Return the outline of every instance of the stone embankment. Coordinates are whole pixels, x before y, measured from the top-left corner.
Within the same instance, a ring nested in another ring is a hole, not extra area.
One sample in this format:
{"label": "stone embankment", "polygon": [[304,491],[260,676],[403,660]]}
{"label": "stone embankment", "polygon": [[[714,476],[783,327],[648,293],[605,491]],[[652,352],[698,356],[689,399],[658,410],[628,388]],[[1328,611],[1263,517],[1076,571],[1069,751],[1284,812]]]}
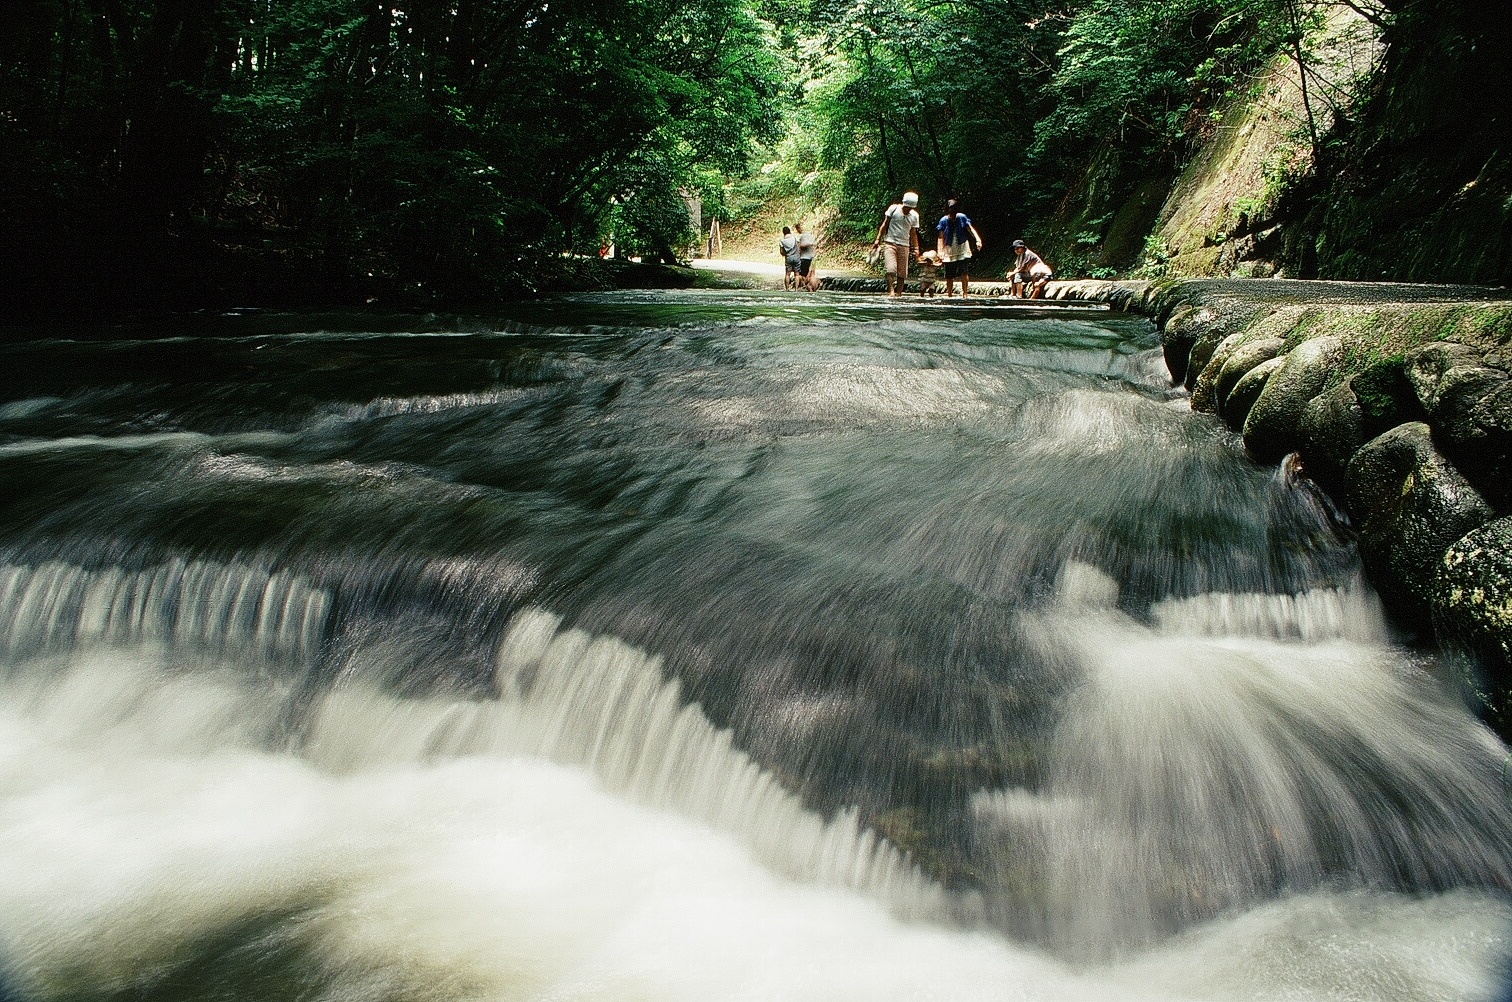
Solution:
{"label": "stone embankment", "polygon": [[1104,303],[1151,317],[1161,329],[1165,359],[1173,380],[1187,386],[1193,409],[1213,413],[1241,432],[1247,449],[1259,463],[1275,463],[1293,451],[1301,456],[1304,471],[1343,505],[1359,530],[1361,553],[1373,581],[1395,613],[1472,653],[1486,669],[1488,711],[1504,733],[1512,729],[1512,292],[1479,288],[1292,281],[1201,280],[1178,282],[1068,282],[1052,284],[1050,298]]}

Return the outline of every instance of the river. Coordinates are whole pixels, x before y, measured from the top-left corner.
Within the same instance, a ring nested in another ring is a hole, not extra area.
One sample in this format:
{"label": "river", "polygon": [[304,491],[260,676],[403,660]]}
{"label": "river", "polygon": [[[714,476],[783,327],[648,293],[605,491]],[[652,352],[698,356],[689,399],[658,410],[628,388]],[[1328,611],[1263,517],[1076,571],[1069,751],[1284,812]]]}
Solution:
{"label": "river", "polygon": [[576,296],[513,307],[490,319],[253,313],[30,329],[0,347],[0,997],[11,1000],[911,999],[1476,999],[1492,992],[1512,932],[1512,818],[1501,775],[1506,748],[1469,713],[1441,656],[1396,634],[1362,576],[1349,526],[1307,483],[1250,463],[1235,436],[1170,388],[1150,324],[1092,308],[885,302],[862,297],[700,291]]}

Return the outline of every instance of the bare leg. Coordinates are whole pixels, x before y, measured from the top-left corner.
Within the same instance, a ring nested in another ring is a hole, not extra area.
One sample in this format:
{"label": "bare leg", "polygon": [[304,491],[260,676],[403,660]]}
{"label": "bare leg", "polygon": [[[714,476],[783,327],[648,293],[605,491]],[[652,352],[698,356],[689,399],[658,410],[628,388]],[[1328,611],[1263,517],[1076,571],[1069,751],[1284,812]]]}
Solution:
{"label": "bare leg", "polygon": [[961,296],[963,300],[969,297],[969,286],[970,278],[969,274],[963,274],[960,279],[961,283]]}

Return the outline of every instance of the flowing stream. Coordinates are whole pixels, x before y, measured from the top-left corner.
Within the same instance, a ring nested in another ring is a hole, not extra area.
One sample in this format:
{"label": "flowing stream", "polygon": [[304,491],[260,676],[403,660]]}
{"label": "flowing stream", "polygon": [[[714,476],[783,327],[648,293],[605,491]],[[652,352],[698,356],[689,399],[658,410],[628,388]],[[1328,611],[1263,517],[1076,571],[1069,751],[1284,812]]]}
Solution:
{"label": "flowing stream", "polygon": [[496,318],[229,315],[25,332],[0,355],[0,1000],[186,1000],[1487,999],[1511,946],[1512,827],[1499,740],[1469,714],[1439,657],[1396,636],[1363,579],[1349,526],[1307,483],[1249,463],[1235,437],[1171,390],[1149,324],[1093,309],[886,303],[863,297],[694,292],[584,296],[524,305]]}

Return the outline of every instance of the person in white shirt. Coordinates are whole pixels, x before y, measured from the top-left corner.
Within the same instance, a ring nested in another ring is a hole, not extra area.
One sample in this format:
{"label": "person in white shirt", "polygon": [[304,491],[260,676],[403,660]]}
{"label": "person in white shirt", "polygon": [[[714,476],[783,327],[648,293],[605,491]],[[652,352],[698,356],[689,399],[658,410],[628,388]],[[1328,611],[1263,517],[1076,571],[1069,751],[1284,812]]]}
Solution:
{"label": "person in white shirt", "polygon": [[797,236],[798,258],[798,285],[810,291],[816,291],[818,287],[818,275],[814,267],[814,260],[816,248],[816,242],[813,235],[805,232],[801,221],[794,224]]}
{"label": "person in white shirt", "polygon": [[1007,274],[1012,284],[1012,294],[1020,298],[1038,299],[1042,297],[1045,287],[1053,276],[1052,270],[1037,253],[1027,247],[1023,240],[1014,240],[1013,245],[1016,257]]}
{"label": "person in white shirt", "polygon": [[918,232],[920,217],[917,208],[919,196],[911,191],[904,193],[900,201],[889,206],[885,212],[872,249],[882,247],[884,255],[888,296],[902,296],[906,285],[910,260],[919,257]]}
{"label": "person in white shirt", "polygon": [[793,235],[790,227],[784,226],[782,230],[782,236],[779,241],[778,249],[784,260],[784,289],[793,289],[797,287],[797,281],[799,264],[798,249],[798,238]]}

